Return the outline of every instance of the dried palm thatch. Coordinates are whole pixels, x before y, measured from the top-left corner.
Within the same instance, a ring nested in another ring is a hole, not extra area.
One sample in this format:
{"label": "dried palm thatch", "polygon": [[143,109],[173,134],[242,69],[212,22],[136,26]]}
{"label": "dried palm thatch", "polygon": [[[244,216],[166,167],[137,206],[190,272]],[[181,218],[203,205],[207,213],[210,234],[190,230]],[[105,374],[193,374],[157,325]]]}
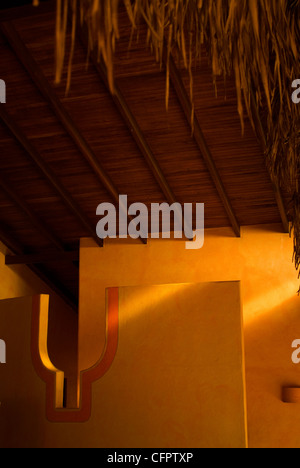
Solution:
{"label": "dried palm thatch", "polygon": [[86,23],[89,34],[89,48],[98,50],[98,56],[106,64],[110,89],[114,91],[113,55],[118,37],[118,14],[120,3],[125,5],[133,30],[128,32],[129,38],[142,22],[146,23],[148,30],[148,41],[158,62],[166,61],[167,76],[166,101],[168,101],[168,57],[176,49],[190,73],[192,98],[193,68],[201,58],[201,48],[205,46],[210,57],[213,77],[235,75],[238,109],[243,130],[245,113],[255,128],[251,104],[254,100],[261,115],[265,134],[266,160],[270,173],[275,182],[285,190],[293,201],[293,209],[290,214],[294,236],[294,257],[296,268],[300,268],[300,189],[299,185],[300,137],[300,107],[292,103],[291,96],[292,92],[291,85],[294,79],[300,78],[300,0],[57,0],[56,55],[56,82],[61,80],[63,67],[66,56],[66,40],[68,9],[73,13],[72,45],[69,53],[69,63],[68,88],[70,84],[77,21]]}

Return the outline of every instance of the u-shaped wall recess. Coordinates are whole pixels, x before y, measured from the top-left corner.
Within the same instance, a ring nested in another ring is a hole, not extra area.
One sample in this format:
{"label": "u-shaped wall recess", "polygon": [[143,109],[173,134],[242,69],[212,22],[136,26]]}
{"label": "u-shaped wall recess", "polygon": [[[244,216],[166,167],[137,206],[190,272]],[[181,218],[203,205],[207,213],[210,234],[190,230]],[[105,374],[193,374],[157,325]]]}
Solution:
{"label": "u-shaped wall recess", "polygon": [[38,375],[46,384],[46,414],[47,418],[50,422],[63,423],[78,423],[88,421],[91,415],[92,407],[92,384],[103,377],[107,372],[111,366],[115,358],[118,346],[119,320],[119,288],[111,288],[107,290],[107,327],[106,346],[103,354],[99,361],[91,368],[80,373],[80,400],[78,409],[63,409],[63,400],[64,373],[54,367],[49,357],[47,349],[47,336],[48,322],[49,300],[48,296],[35,296],[33,299],[33,305],[31,339],[31,351],[32,359],[35,370]]}

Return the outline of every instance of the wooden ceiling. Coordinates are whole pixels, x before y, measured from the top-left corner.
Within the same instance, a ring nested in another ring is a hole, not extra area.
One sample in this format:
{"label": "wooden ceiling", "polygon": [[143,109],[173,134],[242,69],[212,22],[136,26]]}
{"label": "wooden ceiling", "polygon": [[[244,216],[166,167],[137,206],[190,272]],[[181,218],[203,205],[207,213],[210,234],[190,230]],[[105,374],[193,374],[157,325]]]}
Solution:
{"label": "wooden ceiling", "polygon": [[[87,51],[84,30],[78,37],[70,93],[66,95],[66,68],[63,82],[58,86],[54,86],[54,65],[55,1],[46,1],[38,9],[29,5],[0,11],[0,76],[7,84],[7,103],[0,106],[0,238],[15,255],[6,257],[9,264],[26,263],[76,309],[78,302],[78,258],[79,240],[83,237],[96,237],[96,207],[103,202],[117,203],[118,195],[128,194],[129,203],[142,202],[148,205],[155,202],[205,203],[205,228],[232,227],[232,235],[239,236],[240,226],[281,223],[284,231],[288,231],[287,209],[288,201],[272,184],[264,163],[263,144],[255,135],[247,120],[243,137],[238,113],[234,79],[218,80],[216,91],[212,81],[211,69],[204,52],[202,64],[194,73],[195,130],[192,135],[190,123],[189,76],[178,59],[171,62],[171,83],[169,109],[165,106],[166,76],[146,46],[146,30],[141,27],[139,41],[134,40],[128,52],[129,24],[125,11],[120,10],[120,34],[115,59],[116,95],[109,94],[104,67],[91,58],[87,68]],[[258,135],[263,139],[261,126],[257,115]],[[31,3],[9,1],[10,7],[17,3]],[[1,8],[6,8],[5,2],[1,2]]]}

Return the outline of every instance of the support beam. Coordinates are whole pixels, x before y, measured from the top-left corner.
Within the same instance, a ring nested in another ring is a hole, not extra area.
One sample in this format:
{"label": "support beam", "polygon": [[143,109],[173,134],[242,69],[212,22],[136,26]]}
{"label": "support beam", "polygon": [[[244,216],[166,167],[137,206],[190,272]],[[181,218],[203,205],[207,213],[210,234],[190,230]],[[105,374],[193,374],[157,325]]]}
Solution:
{"label": "support beam", "polygon": [[5,109],[5,106],[1,105],[0,108],[0,117],[4,123],[6,125],[17,140],[46,178],[47,180],[61,197],[65,204],[72,212],[80,223],[101,248],[103,245],[102,241],[97,236],[95,227],[91,225],[89,221],[66,190],[59,180],[42,158],[24,134],[20,127],[17,125]]}
{"label": "support beam", "polygon": [[43,270],[40,266],[32,265],[28,265],[28,268],[37,276],[55,293],[72,309],[73,309],[76,314],[78,314],[78,309],[79,305],[78,298],[74,297],[74,295],[67,290],[66,287],[56,280],[56,279],[49,276],[48,272],[43,271]]}
{"label": "support beam", "polygon": [[16,254],[21,254],[22,252],[22,248],[20,244],[14,239],[8,231],[3,225],[3,223],[1,223],[0,228],[0,241],[12,252]]}
{"label": "support beam", "polygon": [[[37,231],[54,246],[57,250],[57,254],[62,255],[66,252],[64,247],[62,243],[49,229],[36,215],[23,199],[12,188],[8,181],[0,173],[0,187],[4,190],[7,195],[18,207],[28,218]],[[78,266],[75,262],[75,266],[70,264],[70,271],[77,275],[78,275]],[[70,259],[70,262],[74,262],[74,260]],[[79,260],[75,260],[76,262]]]}
{"label": "support beam", "polygon": [[112,182],[106,174],[100,164],[97,158],[80,132],[75,125],[49,83],[47,79],[21,39],[14,27],[12,23],[2,23],[1,28],[12,49],[43,96],[50,105],[56,116],[85,158],[90,164],[98,178],[116,202],[119,198],[119,194]]}
{"label": "support beam", "polygon": [[[114,83],[114,92],[112,95],[107,76],[107,70],[103,62],[98,60],[96,51],[91,51],[90,57],[94,67],[105,86],[129,131],[138,147],[155,180],[162,192],[167,202],[171,205],[178,203],[174,194],[163,173],[138,123],[126,101],[116,81]],[[78,24],[77,27],[80,39],[87,52],[89,50],[88,41],[88,34],[86,26]],[[182,213],[180,212],[179,216],[182,217]]]}
{"label": "support beam", "polygon": [[[193,135],[205,162],[207,167],[227,214],[233,229],[236,236],[240,238],[240,226],[237,219],[230,201],[225,190],[223,183],[215,164],[211,153],[206,141],[197,117],[195,115],[194,124],[194,130]],[[172,57],[170,57],[169,65],[170,77],[171,80],[179,101],[189,124],[192,126],[191,118],[192,114],[192,105],[179,72]]]}
{"label": "support beam", "polygon": [[[114,84],[114,93],[111,94],[107,76],[107,71],[103,61],[99,61],[95,50],[90,52],[90,57],[94,67],[108,92],[111,96],[117,108],[125,123],[141,152],[154,177],[166,199],[171,204],[176,203],[176,199],[150,147],[143,134],[121,91],[116,82]],[[79,21],[77,26],[79,38],[87,52],[89,50],[88,39],[88,32],[85,24],[81,25]]]}
{"label": "support beam", "polygon": [[57,248],[58,250],[62,252],[64,251],[64,247],[60,241],[39,219],[26,203],[23,198],[16,193],[12,188],[11,184],[0,174],[0,186],[7,195],[29,219],[33,225],[41,235]]}
{"label": "support beam", "polygon": [[[1,23],[1,27],[2,31],[16,55],[39,90],[51,107],[54,113],[62,125],[90,166],[99,181],[105,188],[117,205],[119,204],[119,193],[112,181],[106,173],[100,163],[97,157],[79,130],[74,123],[59,99],[40,68],[33,58],[11,22]],[[143,238],[142,243],[147,243]]]}
{"label": "support beam", "polygon": [[[56,280],[52,278],[44,271],[39,267],[35,265],[28,265],[29,269],[37,276],[55,293],[70,307],[78,314],[78,299],[74,297],[72,293],[71,293],[60,283]],[[0,240],[10,251],[16,255],[23,255],[23,249],[21,245],[13,237],[2,224],[0,227]],[[41,291],[42,294],[46,291]]]}
{"label": "support beam", "polygon": [[[266,153],[267,147],[267,140],[257,106],[253,91],[251,91],[251,108],[253,121],[259,141],[260,141],[264,154]],[[271,177],[270,177],[275,197],[281,219],[283,227],[284,233],[290,233],[289,221],[287,216],[281,191],[277,183],[274,182]]]}
{"label": "support beam", "polygon": [[73,262],[79,262],[79,251],[66,252],[62,253],[63,252],[56,252],[51,251],[47,252],[44,252],[36,254],[24,255],[6,255],[5,260],[5,265],[28,265],[54,263]]}
{"label": "support beam", "polygon": [[[142,154],[165,198],[168,202],[170,204],[176,203],[176,198],[163,173],[150,147],[143,134],[121,91],[116,82],[114,83],[114,94],[111,96],[124,121]],[[92,52],[91,56],[93,64],[98,73],[99,76],[106,86],[108,91],[110,92],[107,77],[107,72],[103,62],[98,62],[94,54]]]}

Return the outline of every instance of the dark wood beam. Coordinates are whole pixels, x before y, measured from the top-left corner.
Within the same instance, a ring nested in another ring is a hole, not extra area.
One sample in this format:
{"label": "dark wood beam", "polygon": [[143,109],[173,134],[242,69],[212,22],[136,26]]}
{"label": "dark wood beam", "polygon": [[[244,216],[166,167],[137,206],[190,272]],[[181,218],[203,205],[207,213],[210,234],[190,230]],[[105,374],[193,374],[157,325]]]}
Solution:
{"label": "dark wood beam", "polygon": [[40,68],[21,39],[18,33],[11,22],[6,23],[1,23],[1,28],[12,49],[43,96],[50,105],[53,111],[58,119],[74,142],[91,166],[101,182],[106,188],[115,201],[119,202],[119,193],[101,166],[96,156],[91,149],[81,133],[77,128],[59,99]]}
{"label": "dark wood beam", "polygon": [[22,254],[22,248],[19,242],[14,239],[13,237],[9,232],[3,225],[3,223],[1,223],[0,228],[0,241],[12,252],[19,255]]}
{"label": "dark wood beam", "polygon": [[[78,299],[73,296],[73,294],[68,291],[67,288],[47,273],[35,265],[28,265],[28,268],[38,277],[44,282],[46,286],[59,296],[63,301],[77,313],[78,313]],[[19,242],[11,235],[8,229],[1,224],[0,229],[0,240],[10,251],[16,255],[23,255],[23,249]],[[40,291],[41,294],[46,292],[44,291]]]}
{"label": "dark wood beam", "polygon": [[42,252],[37,254],[19,255],[6,255],[5,260],[5,265],[19,265],[23,264],[27,265],[42,264],[58,263],[69,262],[79,262],[79,251],[63,252],[56,252],[50,251],[48,252]]}
{"label": "dark wood beam", "polygon": [[[118,110],[142,154],[165,198],[169,204],[177,203],[176,198],[163,173],[141,129],[127,103],[121,91],[116,82],[114,84],[114,92],[111,96]],[[110,90],[107,78],[107,72],[103,62],[98,62],[95,53],[91,53],[91,58],[94,66],[105,86],[110,94]],[[85,46],[87,42],[84,40]]]}
{"label": "dark wood beam", "polygon": [[[60,255],[66,253],[65,248],[61,241],[50,231],[49,227],[45,225],[31,209],[20,195],[18,195],[9,182],[9,181],[0,174],[0,186],[8,196],[28,218],[31,222],[34,228],[46,239],[56,248]],[[73,265],[70,264],[70,271],[78,275],[78,268],[77,261],[70,260],[70,262],[73,262]]]}
{"label": "dark wood beam", "polygon": [[19,127],[7,112],[4,105],[0,105],[0,117],[4,123],[9,129],[14,136],[43,174],[47,180],[61,197],[65,204],[72,212],[80,223],[96,242],[98,246],[103,246],[102,241],[97,236],[95,227],[91,225],[89,221],[59,180],[42,158],[24,134],[20,127]]}
{"label": "dark wood beam", "polygon": [[[96,50],[90,51],[90,59],[101,80],[105,86],[112,99],[137,145],[140,150],[154,177],[166,199],[171,204],[176,203],[176,198],[165,177],[137,121],[130,109],[120,89],[115,80],[114,85],[114,93],[112,94],[109,86],[107,70],[103,62],[98,60],[98,55]],[[87,28],[85,24],[81,25],[79,20],[77,24],[77,29],[82,45],[88,53],[89,48],[88,33]]]}
{"label": "dark wood beam", "polygon": [[65,250],[60,240],[56,238],[56,237],[43,222],[41,222],[37,216],[27,204],[22,197],[18,195],[16,191],[12,187],[12,186],[6,178],[0,174],[0,186],[11,200],[22,210],[24,214],[28,217],[32,224],[43,237],[49,240],[49,242],[55,246],[58,250],[63,252]]}
{"label": "dark wood beam", "polygon": [[55,278],[47,272],[43,270],[42,266],[28,265],[28,268],[37,276],[55,293],[72,309],[78,314],[79,303],[78,298],[68,291],[66,287],[62,284]]}
{"label": "dark wood beam", "polygon": [[[254,126],[264,154],[266,154],[267,148],[267,139],[265,133],[255,99],[253,90],[251,90],[251,109]],[[281,191],[277,183],[273,181],[270,175],[270,178],[272,185],[277,205],[281,219],[283,227],[284,233],[290,233],[290,228],[288,219]]]}
{"label": "dark wood beam", "polygon": [[[1,29],[14,52],[41,93],[51,107],[54,113],[64,128],[88,163],[101,184],[103,185],[115,203],[119,206],[119,192],[110,178],[103,168],[97,157],[67,112],[60,100],[57,96],[44,74],[21,39],[18,33],[11,22],[1,23]],[[148,242],[142,238],[144,244]]]}
{"label": "dark wood beam", "polygon": [[[121,116],[143,157],[166,200],[171,205],[178,203],[174,194],[149,145],[140,127],[116,81],[114,83],[114,92],[112,95],[107,76],[107,70],[103,61],[99,61],[95,50],[91,52],[90,57],[91,61],[101,80],[105,86]],[[88,50],[88,34],[86,26],[79,23],[78,22],[77,27],[80,39],[87,52]],[[182,217],[182,211],[180,210],[179,216]]]}
{"label": "dark wood beam", "polygon": [[[219,195],[236,236],[240,238],[240,226],[235,214],[232,206],[225,189],[224,185],[217,169],[210,150],[207,143],[198,120],[195,115],[193,127],[193,136],[198,146],[213,181],[216,189]],[[186,90],[179,71],[176,66],[173,58],[170,56],[169,66],[170,78],[184,113],[189,124],[192,129],[192,105]]]}

